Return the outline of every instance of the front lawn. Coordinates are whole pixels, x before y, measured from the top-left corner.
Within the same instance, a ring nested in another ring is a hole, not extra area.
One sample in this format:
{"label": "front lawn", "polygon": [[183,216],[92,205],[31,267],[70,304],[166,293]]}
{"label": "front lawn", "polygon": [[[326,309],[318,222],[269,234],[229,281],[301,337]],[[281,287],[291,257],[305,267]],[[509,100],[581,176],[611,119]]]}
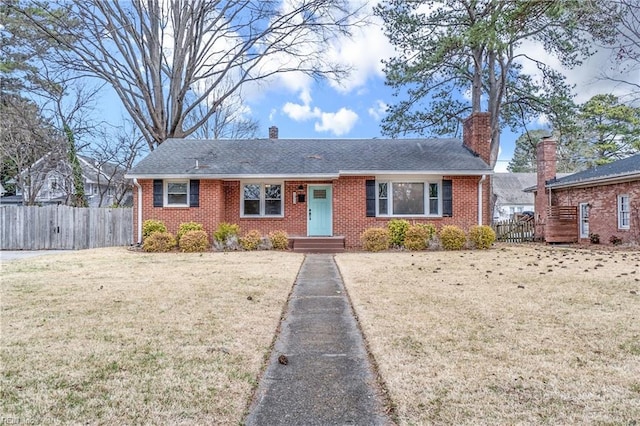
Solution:
{"label": "front lawn", "polygon": [[276,252],[178,254],[148,254],[128,251],[122,247],[66,253],[2,263],[1,318],[1,368],[0,411],[3,422],[35,424],[240,424],[273,339],[285,303],[303,258],[299,254]]}
{"label": "front lawn", "polygon": [[640,252],[594,251],[536,245],[500,245],[490,251],[353,253],[340,254],[336,258],[365,336],[396,409],[396,419],[400,425],[440,424],[635,424],[640,422]]}

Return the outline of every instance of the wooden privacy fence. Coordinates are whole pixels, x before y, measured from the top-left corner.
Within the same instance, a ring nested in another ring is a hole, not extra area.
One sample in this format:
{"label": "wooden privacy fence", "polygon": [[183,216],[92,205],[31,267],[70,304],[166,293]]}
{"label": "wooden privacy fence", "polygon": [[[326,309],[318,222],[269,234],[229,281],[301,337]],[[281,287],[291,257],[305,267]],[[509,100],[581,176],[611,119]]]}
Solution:
{"label": "wooden privacy fence", "polygon": [[547,214],[545,226],[545,241],[549,243],[570,243],[578,241],[578,215],[576,206],[550,206],[547,210]]}
{"label": "wooden privacy fence", "polygon": [[508,242],[522,242],[533,241],[534,239],[535,224],[533,219],[528,220],[506,221],[495,222],[492,226],[496,234],[497,241]]}
{"label": "wooden privacy fence", "polygon": [[82,249],[115,246],[123,246],[131,244],[133,240],[133,208],[79,208],[59,205],[39,206],[0,206],[0,249],[5,250],[75,249]]}

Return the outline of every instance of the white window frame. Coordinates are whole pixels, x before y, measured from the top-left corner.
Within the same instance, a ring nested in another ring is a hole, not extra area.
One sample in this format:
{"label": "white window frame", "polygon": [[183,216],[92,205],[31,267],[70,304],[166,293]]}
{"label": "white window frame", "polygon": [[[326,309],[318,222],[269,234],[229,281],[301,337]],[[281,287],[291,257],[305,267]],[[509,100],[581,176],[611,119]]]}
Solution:
{"label": "white window frame", "polygon": [[578,213],[579,217],[579,230],[580,238],[589,238],[590,231],[589,227],[590,205],[584,201],[583,203],[579,203]]}
{"label": "white window frame", "polygon": [[630,198],[629,194],[621,194],[617,196],[617,209],[618,225],[618,229],[622,230],[626,230],[630,229]]}
{"label": "white window frame", "polygon": [[[283,181],[242,181],[240,187],[240,218],[280,218],[284,217],[285,203],[285,185]],[[259,185],[260,187],[259,214],[255,215],[253,214],[245,215],[244,208],[245,204],[244,193],[244,189],[245,185]],[[274,215],[266,215],[266,195],[265,186],[268,185],[281,185],[280,196],[281,208],[280,214]]]}
{"label": "white window frame", "polygon": [[[163,203],[164,207],[189,207],[190,193],[190,181],[187,179],[172,179],[170,180],[164,180],[163,185],[164,185],[163,192]],[[186,203],[169,203],[169,184],[186,184]]]}
{"label": "white window frame", "polygon": [[[442,217],[443,206],[442,191],[442,179],[437,180],[407,177],[405,178],[383,179],[376,180],[376,217]],[[393,214],[393,183],[410,183],[423,184],[423,204],[424,214]],[[430,185],[437,184],[438,198],[438,214],[430,214]],[[387,214],[380,214],[379,184],[387,184]]]}

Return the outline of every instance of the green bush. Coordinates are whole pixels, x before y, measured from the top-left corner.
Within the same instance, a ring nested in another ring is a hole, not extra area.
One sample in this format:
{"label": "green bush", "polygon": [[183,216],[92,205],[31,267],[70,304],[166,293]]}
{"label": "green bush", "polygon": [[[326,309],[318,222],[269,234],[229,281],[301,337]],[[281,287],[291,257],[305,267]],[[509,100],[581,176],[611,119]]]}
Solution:
{"label": "green bush", "polygon": [[180,223],[176,236],[179,245],[181,245],[181,239],[184,234],[189,231],[200,231],[204,230],[204,228],[202,224],[195,222],[190,222]]}
{"label": "green bush", "polygon": [[156,232],[168,232],[164,222],[159,220],[149,219],[143,222],[143,230],[142,228],[143,239],[147,238],[152,234]]}
{"label": "green bush", "polygon": [[456,226],[452,225],[446,225],[440,230],[439,235],[440,240],[442,247],[446,250],[461,250],[464,246],[466,242],[466,237],[464,231],[460,228]]}
{"label": "green bush", "polygon": [[279,230],[270,232],[268,236],[271,242],[273,249],[280,250],[286,250],[288,247],[288,236],[286,232],[282,230]]}
{"label": "green bush", "polygon": [[244,236],[239,239],[240,244],[244,250],[256,250],[261,242],[261,233],[257,230],[249,230]]}
{"label": "green bush", "polygon": [[390,247],[390,233],[388,229],[382,228],[368,228],[362,233],[361,237],[361,241],[363,245],[363,249],[367,251],[376,252],[386,250]]}
{"label": "green bush", "polygon": [[192,253],[197,252],[206,252],[209,248],[209,241],[207,233],[203,230],[191,230],[184,233],[179,240],[179,247],[182,252],[188,252]]}
{"label": "green bush", "polygon": [[161,232],[157,231],[159,232],[154,232],[145,239],[144,240],[142,248],[144,252],[168,252],[172,250],[176,245],[176,239],[171,233],[167,232]]}
{"label": "green bush", "polygon": [[389,221],[387,225],[389,231],[390,239],[390,244],[396,246],[403,246],[405,238],[406,232],[409,229],[410,225],[408,221],[403,219],[394,219]]}
{"label": "green bush", "polygon": [[427,243],[431,238],[430,230],[428,227],[417,224],[409,227],[406,232],[405,237],[404,243],[404,247],[410,250],[423,250],[427,248]]}
{"label": "green bush", "polygon": [[428,241],[433,240],[437,233],[437,229],[435,225],[431,223],[418,223],[413,226],[425,229],[428,234],[428,238],[427,239]]}
{"label": "green bush", "polygon": [[220,242],[225,243],[229,237],[238,235],[240,231],[239,225],[223,222],[218,225],[216,230],[213,235],[215,240]]}
{"label": "green bush", "polygon": [[489,249],[496,240],[496,235],[494,231],[490,226],[484,225],[477,225],[471,227],[469,231],[469,240],[474,248],[479,249]]}

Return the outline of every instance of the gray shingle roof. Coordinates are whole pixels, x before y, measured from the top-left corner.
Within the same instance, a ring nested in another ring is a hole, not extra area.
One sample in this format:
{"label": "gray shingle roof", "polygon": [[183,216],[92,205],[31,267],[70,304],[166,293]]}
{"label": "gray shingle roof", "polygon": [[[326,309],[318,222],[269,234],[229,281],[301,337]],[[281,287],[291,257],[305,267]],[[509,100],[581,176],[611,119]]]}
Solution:
{"label": "gray shingle roof", "polygon": [[525,205],[533,204],[533,194],[524,192],[524,189],[536,184],[537,173],[495,173],[492,178],[493,193],[497,197],[496,202],[503,205],[516,205],[520,204]]}
{"label": "gray shingle roof", "polygon": [[570,186],[587,185],[590,183],[595,183],[602,180],[632,178],[640,178],[640,153],[611,163],[595,167],[573,174],[555,180],[547,183],[547,187],[552,188]]}
{"label": "gray shingle roof", "polygon": [[478,174],[491,173],[491,168],[480,158],[473,154],[456,139],[301,139],[212,140],[168,139],[128,172],[126,177],[139,178],[188,177],[194,176],[218,178],[258,177],[267,176],[293,177],[334,176],[361,172],[378,173],[382,172]]}

